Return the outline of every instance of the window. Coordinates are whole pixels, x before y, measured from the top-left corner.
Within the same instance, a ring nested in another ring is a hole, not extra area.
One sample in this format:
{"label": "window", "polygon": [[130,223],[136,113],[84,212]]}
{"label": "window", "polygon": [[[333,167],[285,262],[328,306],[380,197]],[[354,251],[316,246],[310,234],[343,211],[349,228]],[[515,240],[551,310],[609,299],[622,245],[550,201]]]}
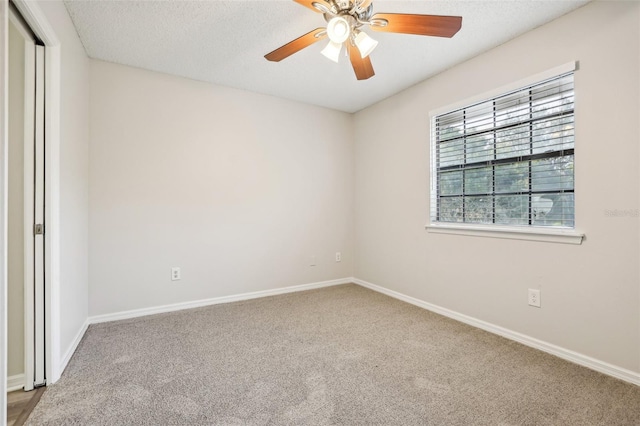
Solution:
{"label": "window", "polygon": [[574,228],[574,80],[572,71],[508,93],[432,117],[432,166],[431,223],[455,223],[531,227]]}

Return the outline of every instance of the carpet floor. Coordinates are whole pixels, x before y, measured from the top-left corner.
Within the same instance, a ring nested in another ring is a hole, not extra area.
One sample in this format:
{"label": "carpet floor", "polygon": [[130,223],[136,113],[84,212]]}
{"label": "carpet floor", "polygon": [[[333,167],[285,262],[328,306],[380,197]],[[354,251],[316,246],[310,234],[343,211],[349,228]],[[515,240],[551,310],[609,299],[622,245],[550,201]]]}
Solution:
{"label": "carpet floor", "polygon": [[342,285],[329,288],[194,309],[90,326],[61,379],[49,388],[26,423],[33,425],[462,425],[640,425],[640,388],[356,285]]}

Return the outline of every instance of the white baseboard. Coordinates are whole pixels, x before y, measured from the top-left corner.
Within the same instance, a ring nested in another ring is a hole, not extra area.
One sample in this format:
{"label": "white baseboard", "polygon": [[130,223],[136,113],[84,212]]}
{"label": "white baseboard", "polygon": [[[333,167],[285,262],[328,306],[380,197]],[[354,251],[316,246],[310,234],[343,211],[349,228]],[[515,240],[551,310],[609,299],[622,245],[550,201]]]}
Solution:
{"label": "white baseboard", "polygon": [[314,289],[344,284],[353,283],[453,319],[551,354],[563,359],[636,385],[640,386],[640,373],[634,372],[547,342],[447,309],[368,282],[357,278],[346,278],[274,289],[173,304],[139,309],[89,317],[77,335],[62,361],[60,372],[65,368],[87,329],[88,325],[99,323],[133,318],[200,307],[246,300]]}
{"label": "white baseboard", "polygon": [[25,384],[25,377],[24,373],[7,377],[7,392],[10,392],[18,390],[23,389]]}
{"label": "white baseboard", "polygon": [[[75,352],[79,344],[87,330],[89,325],[89,321],[87,318],[74,338],[71,344],[65,353],[60,363],[58,371],[60,372],[58,378],[61,376],[68,364],[71,358]],[[50,382],[54,384],[54,381]]]}
{"label": "white baseboard", "polygon": [[154,307],[119,312],[108,314],[93,316],[88,318],[88,324],[93,324],[133,318],[150,315],[200,307],[233,302],[253,299],[320,288],[343,284],[352,283],[353,278],[345,278],[300,285],[279,288],[240,294],[179,303]]}
{"label": "white baseboard", "polygon": [[[64,371],[88,328],[92,324],[132,318],[199,307],[252,299],[269,296],[302,291],[344,284],[351,283],[353,278],[343,278],[334,280],[313,283],[267,290],[228,296],[173,304],[155,307],[139,309],[89,317],[81,327],[62,359],[59,366],[60,376]],[[21,378],[20,389],[24,384],[24,377],[22,374]],[[8,388],[11,387],[9,383]]]}
{"label": "white baseboard", "polygon": [[352,278],[351,282],[408,303],[498,335],[525,345],[548,353],[571,362],[636,385],[640,386],[640,373],[625,369],[590,357],[555,345],[472,317],[435,305],[368,282],[357,278]]}

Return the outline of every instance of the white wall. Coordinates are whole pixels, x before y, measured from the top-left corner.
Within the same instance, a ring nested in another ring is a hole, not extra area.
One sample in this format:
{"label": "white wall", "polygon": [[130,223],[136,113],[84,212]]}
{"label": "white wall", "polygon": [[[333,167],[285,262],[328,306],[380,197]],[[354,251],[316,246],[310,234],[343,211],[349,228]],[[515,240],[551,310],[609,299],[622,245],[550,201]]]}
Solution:
{"label": "white wall", "polygon": [[[90,232],[90,316],[335,279],[352,276],[353,147],[351,115],[270,97],[94,60],[91,61]],[[170,282],[170,267],[181,266],[182,280]],[[342,263],[335,263],[335,251],[342,251]],[[317,266],[309,266],[309,256],[317,256]]]}
{"label": "white wall", "polygon": [[61,1],[39,1],[37,4],[44,14],[60,42],[61,61],[60,66],[60,135],[59,158],[59,209],[60,225],[57,231],[60,238],[59,254],[60,266],[57,277],[49,277],[49,280],[57,280],[59,301],[58,318],[54,318],[54,322],[59,326],[58,342],[54,347],[53,359],[63,361],[72,347],[88,316],[88,151],[89,129],[89,60],[86,54],[64,5]]}
{"label": "white wall", "polygon": [[24,204],[24,119],[25,39],[10,21],[9,26],[9,126],[8,215],[8,367],[7,376],[14,376],[24,373]]}
{"label": "white wall", "polygon": [[[355,193],[355,277],[425,301],[498,325],[635,372],[640,372],[640,330],[639,217],[606,217],[605,209],[639,209],[638,140],[639,77],[640,4],[633,2],[594,2],[356,114],[355,119],[356,188]],[[574,60],[580,61],[580,70],[575,73],[576,97],[576,227],[587,235],[581,246],[537,242],[432,234],[425,232],[429,209],[429,110],[434,110]],[[542,309],[527,307],[527,288],[541,288]]]}

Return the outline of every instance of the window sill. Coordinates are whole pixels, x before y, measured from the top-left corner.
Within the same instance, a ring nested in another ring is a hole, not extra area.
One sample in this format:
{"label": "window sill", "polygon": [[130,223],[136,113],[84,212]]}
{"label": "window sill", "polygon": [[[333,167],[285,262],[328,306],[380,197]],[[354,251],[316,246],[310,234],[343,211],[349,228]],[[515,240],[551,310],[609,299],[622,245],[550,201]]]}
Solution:
{"label": "window sill", "polygon": [[580,245],[585,235],[570,229],[565,230],[537,228],[523,228],[503,226],[494,226],[451,224],[431,224],[424,226],[429,233],[447,234],[471,236],[523,240]]}

